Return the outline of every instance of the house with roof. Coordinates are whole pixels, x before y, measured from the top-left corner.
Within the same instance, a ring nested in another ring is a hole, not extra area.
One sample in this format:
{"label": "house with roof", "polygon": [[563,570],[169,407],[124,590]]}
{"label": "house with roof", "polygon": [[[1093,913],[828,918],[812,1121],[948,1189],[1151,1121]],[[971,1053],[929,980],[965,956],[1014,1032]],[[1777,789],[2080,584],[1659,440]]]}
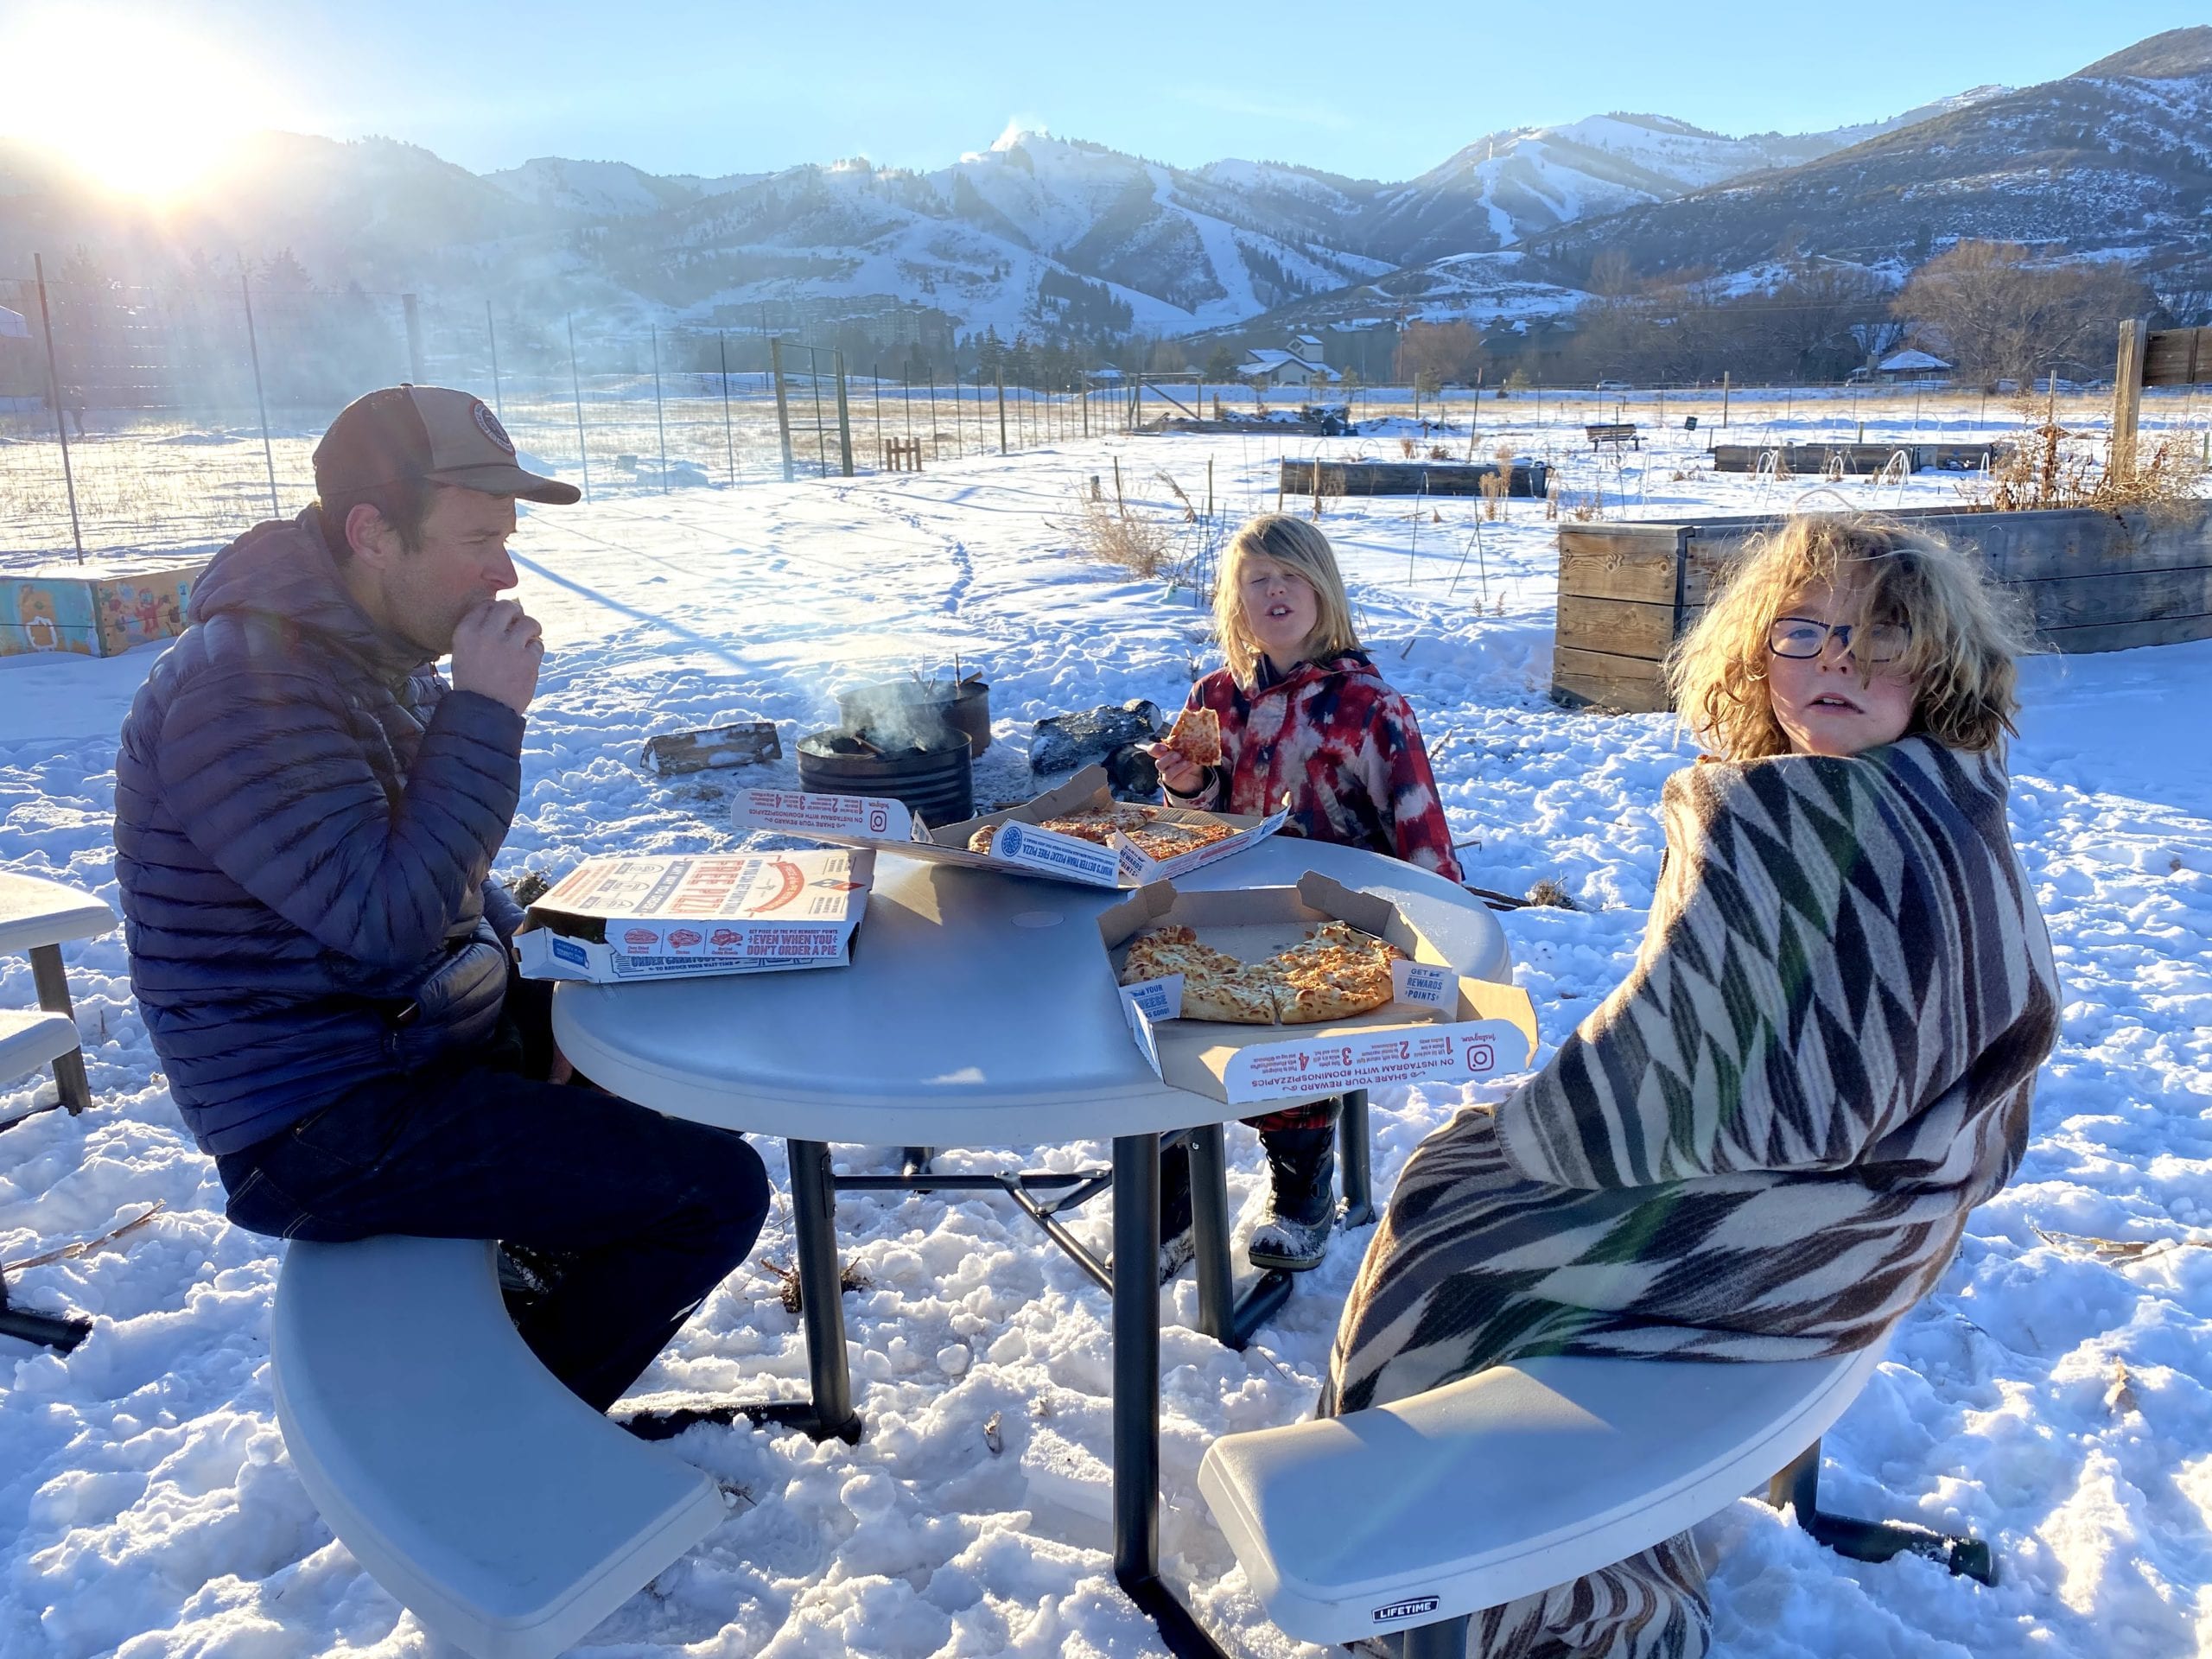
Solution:
{"label": "house with roof", "polygon": [[1236,367],[1237,375],[1260,387],[1289,387],[1306,388],[1338,384],[1343,377],[1324,363],[1321,342],[1311,335],[1297,336],[1287,348],[1252,347],[1246,360]]}
{"label": "house with roof", "polygon": [[1892,381],[1926,379],[1948,374],[1954,365],[1917,347],[1907,347],[1893,353],[1881,360],[1875,367],[1877,376]]}
{"label": "house with roof", "polygon": [[42,407],[45,385],[43,364],[34,347],[32,333],[23,315],[0,306],[0,406],[11,409]]}

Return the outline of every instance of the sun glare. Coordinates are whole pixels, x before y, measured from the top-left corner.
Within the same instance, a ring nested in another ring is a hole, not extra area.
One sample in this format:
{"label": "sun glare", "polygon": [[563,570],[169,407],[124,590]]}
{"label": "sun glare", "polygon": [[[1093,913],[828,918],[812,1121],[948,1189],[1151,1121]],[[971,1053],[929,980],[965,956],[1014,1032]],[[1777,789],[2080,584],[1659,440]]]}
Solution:
{"label": "sun glare", "polygon": [[0,105],[0,132],[49,149],[110,190],[159,202],[175,197],[200,181],[254,129],[279,124],[265,103],[265,91],[240,63],[200,38],[180,33],[148,11],[73,6],[0,24],[0,60],[17,69]]}

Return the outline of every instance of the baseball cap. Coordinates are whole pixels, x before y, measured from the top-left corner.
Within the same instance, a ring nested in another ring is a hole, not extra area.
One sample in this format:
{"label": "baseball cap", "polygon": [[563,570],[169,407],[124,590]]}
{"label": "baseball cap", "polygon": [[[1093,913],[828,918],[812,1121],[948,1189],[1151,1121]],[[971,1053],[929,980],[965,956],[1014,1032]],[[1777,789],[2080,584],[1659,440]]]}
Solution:
{"label": "baseball cap", "polygon": [[449,388],[404,385],[370,392],[345,407],[313,452],[317,491],[323,498],[413,479],[551,505],[571,505],[581,499],[576,486],[525,470],[518,465],[514,444],[491,409],[472,394]]}

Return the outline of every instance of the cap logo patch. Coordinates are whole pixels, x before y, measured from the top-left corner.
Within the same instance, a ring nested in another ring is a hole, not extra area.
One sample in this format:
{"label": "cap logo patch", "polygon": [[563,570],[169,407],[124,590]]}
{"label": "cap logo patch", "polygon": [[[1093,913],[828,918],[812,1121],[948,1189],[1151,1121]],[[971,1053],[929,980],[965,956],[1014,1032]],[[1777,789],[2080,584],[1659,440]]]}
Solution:
{"label": "cap logo patch", "polygon": [[515,454],[515,446],[490,408],[480,402],[473,404],[473,413],[475,423],[483,434],[511,456]]}

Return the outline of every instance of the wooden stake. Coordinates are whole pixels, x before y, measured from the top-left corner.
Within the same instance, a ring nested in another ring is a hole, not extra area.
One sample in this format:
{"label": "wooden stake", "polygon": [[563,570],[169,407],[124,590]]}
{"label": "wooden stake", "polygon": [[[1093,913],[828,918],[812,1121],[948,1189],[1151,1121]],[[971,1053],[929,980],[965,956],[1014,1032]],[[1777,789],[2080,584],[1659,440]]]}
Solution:
{"label": "wooden stake", "polygon": [[2147,335],[2142,321],[2132,318],[2120,322],[2107,472],[2116,482],[2132,476],[2136,467],[2139,423]]}

